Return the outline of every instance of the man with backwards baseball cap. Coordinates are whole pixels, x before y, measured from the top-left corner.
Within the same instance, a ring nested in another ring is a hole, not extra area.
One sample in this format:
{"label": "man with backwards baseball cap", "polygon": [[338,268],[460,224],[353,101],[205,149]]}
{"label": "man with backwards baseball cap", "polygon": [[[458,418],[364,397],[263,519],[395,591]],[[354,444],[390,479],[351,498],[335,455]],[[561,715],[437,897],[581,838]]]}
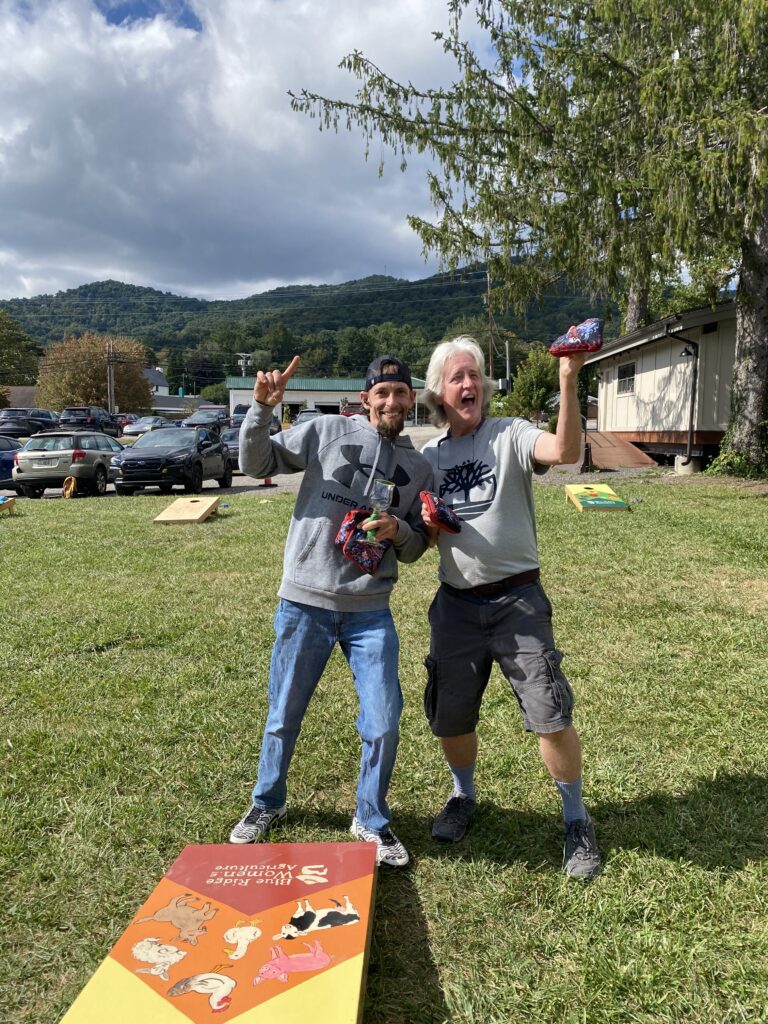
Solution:
{"label": "man with backwards baseball cap", "polygon": [[[402,698],[398,674],[398,639],[389,608],[389,596],[397,577],[397,562],[415,562],[427,548],[428,536],[422,519],[419,492],[432,487],[432,472],[427,461],[401,433],[415,399],[410,372],[399,358],[383,355],[370,363],[360,397],[368,416],[323,415],[270,438],[271,417],[300,361],[296,355],[285,371],[257,372],[253,403],[242,425],[240,435],[240,465],[245,473],[258,478],[304,471],[285,545],[283,573],[274,623],[276,635],[269,676],[269,704],[251,809],[233,828],[228,841],[238,844],[258,842],[286,816],[287,773],[306,709],[337,641],[352,671],[361,709],[356,723],[363,746],[352,832],[359,840],[377,843],[377,862],[400,868],[408,863],[408,852],[392,831],[386,797],[397,751]],[[376,540],[392,542],[374,575],[367,574],[334,545],[342,520],[350,509],[370,507],[368,495],[375,478],[385,478],[396,485],[390,511],[362,521],[361,529],[376,531]]]}

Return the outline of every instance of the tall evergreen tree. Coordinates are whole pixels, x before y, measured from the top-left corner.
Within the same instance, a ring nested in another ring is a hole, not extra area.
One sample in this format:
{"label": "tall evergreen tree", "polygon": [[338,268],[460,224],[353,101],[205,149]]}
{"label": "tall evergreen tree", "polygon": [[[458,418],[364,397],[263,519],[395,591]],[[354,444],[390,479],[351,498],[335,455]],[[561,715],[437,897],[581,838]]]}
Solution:
{"label": "tall evergreen tree", "polygon": [[[408,218],[428,249],[437,252],[450,267],[483,259],[499,287],[499,298],[518,307],[561,274],[608,297],[625,293],[629,327],[641,322],[653,275],[671,273],[683,260],[697,258],[723,243],[740,252],[736,354],[732,392],[732,418],[724,450],[731,463],[747,472],[768,470],[768,105],[768,0],[692,0],[685,4],[640,0],[551,3],[547,0],[447,0],[451,26],[436,39],[456,61],[458,74],[454,85],[434,89],[396,82],[357,51],[341,63],[361,81],[355,103],[336,101],[305,90],[293,97],[294,108],[320,118],[324,126],[359,128],[369,142],[379,138],[397,150],[403,167],[409,151],[430,152],[435,162],[428,180],[438,219]],[[471,10],[486,37],[473,48],[462,35],[464,15]]]}

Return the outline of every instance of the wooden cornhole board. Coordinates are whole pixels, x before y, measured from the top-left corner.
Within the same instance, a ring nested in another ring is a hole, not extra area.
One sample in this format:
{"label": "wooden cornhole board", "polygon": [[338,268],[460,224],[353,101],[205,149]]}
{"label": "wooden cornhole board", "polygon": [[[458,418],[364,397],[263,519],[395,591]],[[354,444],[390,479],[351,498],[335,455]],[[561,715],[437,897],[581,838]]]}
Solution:
{"label": "wooden cornhole board", "polygon": [[628,503],[617,496],[609,486],[600,484],[587,484],[585,485],[565,485],[566,498],[574,503],[579,511],[592,510],[628,510]]}
{"label": "wooden cornhole board", "polygon": [[371,930],[377,847],[365,842],[308,844],[198,845],[186,847],[144,903],[63,1018],[63,1024],[206,1024],[214,1021],[261,1024],[360,1024]]}
{"label": "wooden cornhole board", "polygon": [[207,497],[195,496],[186,498],[180,498],[175,501],[154,518],[154,522],[167,523],[200,523],[216,512],[220,501],[220,497]]}
{"label": "wooden cornhole board", "polygon": [[15,497],[7,496],[0,496],[0,511],[13,511],[15,507],[15,503],[16,501]]}

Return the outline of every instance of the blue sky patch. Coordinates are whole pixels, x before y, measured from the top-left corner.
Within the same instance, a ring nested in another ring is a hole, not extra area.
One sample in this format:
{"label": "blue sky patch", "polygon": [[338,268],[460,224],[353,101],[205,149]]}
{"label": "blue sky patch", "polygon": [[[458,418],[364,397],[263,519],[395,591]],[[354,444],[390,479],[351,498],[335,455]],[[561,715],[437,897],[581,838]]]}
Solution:
{"label": "blue sky patch", "polygon": [[96,7],[105,17],[109,24],[122,25],[141,20],[150,20],[162,14],[179,26],[201,32],[203,25],[189,4],[184,0],[95,0]]}

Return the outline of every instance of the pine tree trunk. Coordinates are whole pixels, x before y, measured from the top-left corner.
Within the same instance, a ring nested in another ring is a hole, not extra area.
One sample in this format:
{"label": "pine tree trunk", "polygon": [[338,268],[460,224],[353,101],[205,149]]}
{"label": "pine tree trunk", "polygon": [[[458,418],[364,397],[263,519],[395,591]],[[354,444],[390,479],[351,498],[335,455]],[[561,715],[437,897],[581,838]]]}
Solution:
{"label": "pine tree trunk", "polygon": [[634,284],[630,288],[624,327],[625,332],[629,333],[646,324],[648,312],[649,288]]}
{"label": "pine tree trunk", "polygon": [[765,472],[768,467],[768,199],[767,195],[762,217],[745,236],[742,242],[742,262],[737,297],[736,349],[731,397],[731,420],[727,445],[729,452],[747,463],[751,469]]}

